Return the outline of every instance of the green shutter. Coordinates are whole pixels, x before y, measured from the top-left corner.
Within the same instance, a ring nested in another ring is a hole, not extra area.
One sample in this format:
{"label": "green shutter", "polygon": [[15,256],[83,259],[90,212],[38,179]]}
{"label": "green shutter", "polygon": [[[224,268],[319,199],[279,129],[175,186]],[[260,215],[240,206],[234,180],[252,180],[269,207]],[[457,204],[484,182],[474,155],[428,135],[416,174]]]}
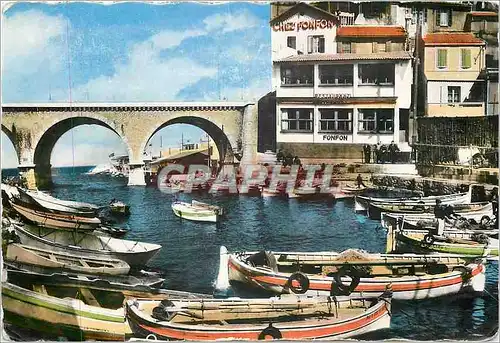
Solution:
{"label": "green shutter", "polygon": [[471,50],[469,49],[462,49],[461,52],[461,58],[462,58],[461,62],[461,66],[463,69],[467,69],[471,68]]}
{"label": "green shutter", "polygon": [[443,49],[439,49],[438,52],[438,64],[437,64],[439,68],[443,68],[447,66],[447,50]]}

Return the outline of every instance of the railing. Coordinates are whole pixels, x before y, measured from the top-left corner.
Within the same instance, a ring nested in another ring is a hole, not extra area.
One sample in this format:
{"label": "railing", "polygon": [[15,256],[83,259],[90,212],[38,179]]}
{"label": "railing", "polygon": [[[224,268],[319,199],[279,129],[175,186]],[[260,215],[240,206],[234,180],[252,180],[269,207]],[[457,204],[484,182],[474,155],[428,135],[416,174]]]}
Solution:
{"label": "railing", "polygon": [[355,13],[341,12],[339,16],[340,20],[340,25],[343,26],[354,25],[355,17]]}
{"label": "railing", "polygon": [[496,147],[468,146],[445,145],[427,144],[416,143],[412,145],[412,157],[416,160],[416,164],[422,166],[449,165],[469,166],[471,168],[498,168],[498,151]]}

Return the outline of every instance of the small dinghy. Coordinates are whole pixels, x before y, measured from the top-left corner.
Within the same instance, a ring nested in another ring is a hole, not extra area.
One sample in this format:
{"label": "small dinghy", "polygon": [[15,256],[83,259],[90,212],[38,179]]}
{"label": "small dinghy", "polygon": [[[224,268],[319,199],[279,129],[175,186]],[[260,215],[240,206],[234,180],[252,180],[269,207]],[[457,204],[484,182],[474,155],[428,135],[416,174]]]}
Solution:
{"label": "small dinghy", "polygon": [[389,328],[391,303],[390,292],[378,299],[358,299],[347,297],[307,297],[285,296],[279,298],[257,299],[217,299],[152,301],[146,300],[129,300],[126,304],[127,317],[135,337],[145,337],[163,340],[185,340],[204,341],[227,340],[250,340],[255,341],[263,339],[303,340],[314,339],[341,339],[355,337],[361,334]]}
{"label": "small dinghy", "polygon": [[120,201],[114,199],[110,202],[109,206],[111,213],[125,215],[130,214],[130,206]]}
{"label": "small dinghy", "polygon": [[194,221],[211,222],[218,222],[220,218],[223,214],[223,210],[221,207],[200,202],[193,200],[191,203],[177,201],[172,204],[172,209],[175,215],[181,218],[190,220]]}
{"label": "small dinghy", "polygon": [[62,271],[70,271],[79,273],[92,274],[124,275],[129,272],[130,266],[124,261],[113,259],[95,258],[71,255],[28,246],[20,244],[14,243],[7,245],[7,251],[4,257],[6,261],[12,261],[44,267],[45,268],[58,269]]}

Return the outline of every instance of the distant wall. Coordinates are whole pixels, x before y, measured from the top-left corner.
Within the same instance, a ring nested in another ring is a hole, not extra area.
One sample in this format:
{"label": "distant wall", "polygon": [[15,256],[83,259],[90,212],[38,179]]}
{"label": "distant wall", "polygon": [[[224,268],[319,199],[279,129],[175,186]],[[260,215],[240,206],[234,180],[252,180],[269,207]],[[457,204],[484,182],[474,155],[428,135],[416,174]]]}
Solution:
{"label": "distant wall", "polygon": [[264,152],[268,150],[276,151],[276,92],[270,92],[260,99],[258,103],[258,152]]}

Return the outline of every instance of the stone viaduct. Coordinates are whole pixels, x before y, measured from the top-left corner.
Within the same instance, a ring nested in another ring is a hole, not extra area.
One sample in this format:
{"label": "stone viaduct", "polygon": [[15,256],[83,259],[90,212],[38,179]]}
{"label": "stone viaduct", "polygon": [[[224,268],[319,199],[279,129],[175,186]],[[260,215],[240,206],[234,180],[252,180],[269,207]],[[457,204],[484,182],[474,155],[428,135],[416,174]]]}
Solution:
{"label": "stone viaduct", "polygon": [[225,166],[237,162],[242,164],[255,162],[257,150],[257,128],[258,118],[257,107],[254,103],[234,102],[184,102],[180,103],[70,103],[22,104],[2,104],[2,130],[12,141],[19,159],[19,170],[27,178],[29,188],[43,188],[51,183],[51,170],[50,159],[53,148],[58,139],[67,131],[79,125],[95,124],[108,128],[121,137],[128,148],[130,164],[129,185],[145,185],[143,157],[148,141],[158,130],[173,124],[192,124],[204,130],[214,141],[220,154],[220,158]]}

